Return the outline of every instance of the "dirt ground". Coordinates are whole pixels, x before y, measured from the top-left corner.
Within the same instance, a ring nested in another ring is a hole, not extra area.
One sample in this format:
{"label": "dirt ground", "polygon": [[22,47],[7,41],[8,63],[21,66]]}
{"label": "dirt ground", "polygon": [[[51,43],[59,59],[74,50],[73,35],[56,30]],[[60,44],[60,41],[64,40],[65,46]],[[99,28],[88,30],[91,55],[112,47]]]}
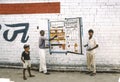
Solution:
{"label": "dirt ground", "polygon": [[38,72],[39,71],[33,70],[32,69],[32,73],[36,76],[31,78],[27,76],[29,75],[28,74],[26,70],[27,78],[27,80],[23,80],[22,75],[22,69],[12,69],[4,68],[0,68],[0,78],[8,78],[13,81],[16,82],[118,82],[118,81],[120,77],[120,73],[97,73],[97,75],[95,76],[91,76],[87,74],[84,72],[52,72],[51,70],[50,74],[51,73],[50,75],[46,75]]}

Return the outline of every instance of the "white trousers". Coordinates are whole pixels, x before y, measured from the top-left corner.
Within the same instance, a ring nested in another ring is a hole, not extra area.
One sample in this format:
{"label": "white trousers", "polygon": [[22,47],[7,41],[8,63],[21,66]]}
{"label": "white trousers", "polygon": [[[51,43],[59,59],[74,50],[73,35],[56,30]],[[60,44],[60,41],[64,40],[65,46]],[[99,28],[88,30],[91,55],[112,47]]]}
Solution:
{"label": "white trousers", "polygon": [[46,60],[46,56],[45,49],[39,49],[39,54],[40,60],[39,64],[40,62],[39,68],[39,72],[47,73]]}
{"label": "white trousers", "polygon": [[96,68],[95,57],[95,53],[87,52],[87,66],[89,71],[93,71],[93,73],[96,73]]}

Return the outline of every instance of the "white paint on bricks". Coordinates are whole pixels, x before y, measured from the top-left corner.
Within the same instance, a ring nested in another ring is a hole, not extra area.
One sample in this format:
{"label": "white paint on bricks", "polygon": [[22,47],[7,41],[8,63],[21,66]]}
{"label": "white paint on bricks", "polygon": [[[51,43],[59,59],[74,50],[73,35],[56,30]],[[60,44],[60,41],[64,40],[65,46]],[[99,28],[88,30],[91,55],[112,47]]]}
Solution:
{"label": "white paint on bricks", "polygon": [[[99,47],[97,51],[96,58],[97,67],[98,66],[105,66],[104,65],[108,66],[117,65],[115,66],[120,65],[120,43],[119,45],[120,39],[120,22],[119,24],[120,20],[120,12],[119,5],[118,5],[120,2],[119,0],[75,0],[77,1],[71,0],[57,0],[61,2],[61,13],[59,14],[25,14],[19,15],[21,14],[15,15],[0,15],[0,23],[2,27],[2,28],[0,31],[0,41],[1,39],[0,46],[0,62],[4,62],[19,63],[21,62],[20,57],[23,50],[23,46],[24,44],[20,42],[22,35],[23,34],[19,34],[16,39],[12,42],[5,41],[3,37],[3,33],[8,27],[6,28],[5,24],[27,23],[29,23],[29,30],[27,34],[28,37],[29,35],[29,39],[27,42],[31,47],[30,52],[31,50],[31,55],[32,63],[38,64],[39,59],[38,52],[38,42],[39,32],[40,30],[41,29],[48,30],[48,26],[47,21],[48,19],[53,20],[63,20],[63,18],[82,17],[83,21],[83,45],[85,44],[88,37],[87,31],[91,28],[94,29],[95,33],[95,35],[97,38],[99,43]],[[80,55],[70,54],[67,55],[63,54],[55,54],[51,55],[48,53],[46,57],[47,59],[47,64],[56,66],[57,65],[69,65],[74,66],[79,65],[77,66],[84,65],[82,66],[86,65],[86,61],[85,48],[83,48],[84,55]],[[6,1],[2,0],[0,2],[3,3],[13,3],[20,2],[18,3],[24,2],[22,3],[31,2],[41,2],[42,1],[37,0],[32,0],[28,1],[24,0],[10,0]],[[44,2],[51,2],[56,0],[42,0],[43,3]],[[37,26],[39,26],[39,30],[38,31]],[[10,37],[12,33],[11,31],[9,37]]]}

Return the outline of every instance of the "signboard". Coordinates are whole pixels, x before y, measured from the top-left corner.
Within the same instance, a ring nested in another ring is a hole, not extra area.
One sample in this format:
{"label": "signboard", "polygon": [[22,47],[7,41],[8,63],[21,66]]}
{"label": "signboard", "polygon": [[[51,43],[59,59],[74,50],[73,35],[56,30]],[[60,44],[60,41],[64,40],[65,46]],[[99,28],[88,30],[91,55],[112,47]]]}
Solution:
{"label": "signboard", "polygon": [[82,53],[82,42],[81,29],[81,23],[80,25],[81,21],[81,18],[66,18],[66,24],[65,25],[66,29],[65,27],[66,33],[66,48],[68,52],[75,53]]}
{"label": "signboard", "polygon": [[63,21],[49,21],[49,38],[51,38],[55,36],[56,34],[58,37],[51,41],[50,41],[49,45],[50,43],[50,53],[69,53],[82,54],[82,41],[81,26],[82,26],[81,22],[81,18],[67,18]]}
{"label": "signboard", "polygon": [[50,33],[50,38],[55,37],[53,36],[57,35],[57,38],[53,39],[55,40],[50,41],[50,50],[53,54],[54,52],[63,53],[61,52],[65,53],[66,51],[66,46],[65,48],[66,42],[66,41],[65,37],[66,39],[65,34],[65,22],[63,21],[51,21],[50,23],[50,27],[49,32],[50,30],[49,35]]}

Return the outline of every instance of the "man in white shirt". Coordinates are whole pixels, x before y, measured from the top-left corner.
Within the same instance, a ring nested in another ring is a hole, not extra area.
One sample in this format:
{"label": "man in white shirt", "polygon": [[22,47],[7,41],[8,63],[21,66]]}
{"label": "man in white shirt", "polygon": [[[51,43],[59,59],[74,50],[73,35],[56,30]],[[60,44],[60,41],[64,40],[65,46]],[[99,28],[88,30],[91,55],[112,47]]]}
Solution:
{"label": "man in white shirt", "polygon": [[83,46],[86,47],[87,47],[87,53],[86,51],[87,59],[87,67],[89,71],[86,73],[89,74],[92,76],[96,75],[96,65],[95,60],[96,48],[98,48],[98,43],[96,39],[93,35],[94,31],[91,29],[88,31],[89,37],[88,41],[86,45]]}

